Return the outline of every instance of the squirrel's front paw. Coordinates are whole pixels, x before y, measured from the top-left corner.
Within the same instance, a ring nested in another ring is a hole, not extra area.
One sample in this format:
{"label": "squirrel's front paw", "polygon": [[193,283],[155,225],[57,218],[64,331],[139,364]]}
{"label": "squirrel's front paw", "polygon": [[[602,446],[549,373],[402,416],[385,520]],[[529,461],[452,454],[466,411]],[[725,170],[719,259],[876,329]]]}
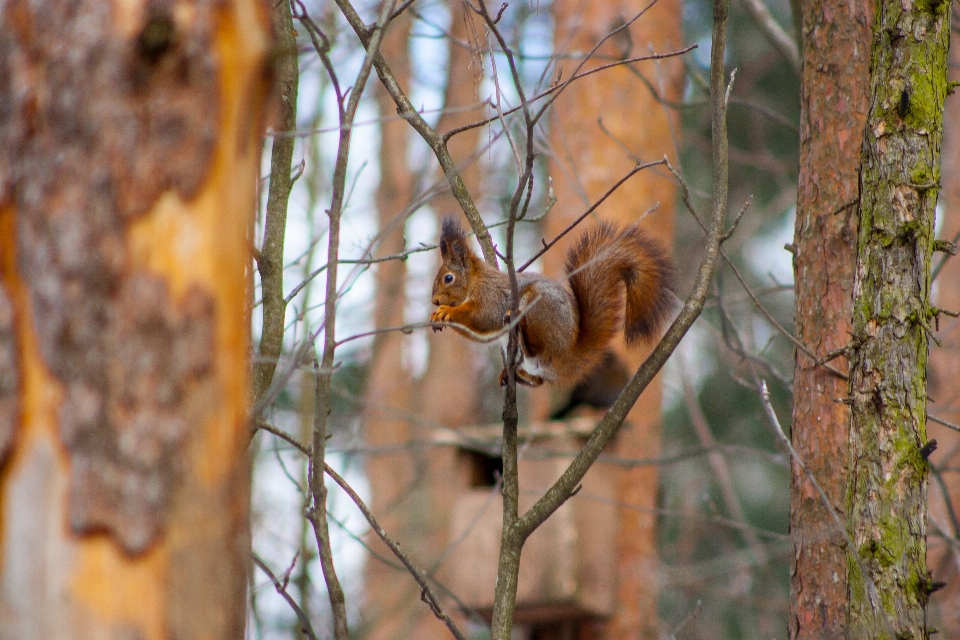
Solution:
{"label": "squirrel's front paw", "polygon": [[[432,314],[430,320],[434,323],[452,322],[451,321],[450,307],[446,305],[440,305]],[[438,331],[442,331],[443,327],[441,326],[434,326],[433,328],[434,332]]]}

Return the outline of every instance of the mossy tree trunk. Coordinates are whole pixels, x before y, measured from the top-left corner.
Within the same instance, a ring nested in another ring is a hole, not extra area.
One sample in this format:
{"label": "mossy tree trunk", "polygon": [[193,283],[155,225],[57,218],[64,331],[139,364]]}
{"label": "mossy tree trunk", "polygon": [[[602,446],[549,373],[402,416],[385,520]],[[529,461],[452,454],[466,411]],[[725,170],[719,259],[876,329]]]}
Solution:
{"label": "mossy tree trunk", "polygon": [[928,465],[923,454],[926,441],[926,370],[932,309],[929,301],[931,257],[934,245],[934,215],[939,183],[944,101],[947,93],[947,54],[950,28],[949,3],[917,2],[911,6],[894,0],[881,0],[877,5],[872,47],[870,101],[862,158],[860,217],[857,270],[855,275],[850,390],[852,404],[850,478],[846,507],[848,530],[855,548],[848,554],[849,638],[926,638],[925,608],[930,580],[926,569],[926,500]]}

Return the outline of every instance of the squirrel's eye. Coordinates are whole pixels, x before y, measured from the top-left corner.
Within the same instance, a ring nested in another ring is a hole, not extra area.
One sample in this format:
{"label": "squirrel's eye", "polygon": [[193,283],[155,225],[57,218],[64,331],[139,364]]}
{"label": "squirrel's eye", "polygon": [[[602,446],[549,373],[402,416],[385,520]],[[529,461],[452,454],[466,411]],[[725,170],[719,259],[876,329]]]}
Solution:
{"label": "squirrel's eye", "polygon": [[453,282],[454,280],[454,275],[449,273],[445,275],[443,280],[445,284],[449,284]]}

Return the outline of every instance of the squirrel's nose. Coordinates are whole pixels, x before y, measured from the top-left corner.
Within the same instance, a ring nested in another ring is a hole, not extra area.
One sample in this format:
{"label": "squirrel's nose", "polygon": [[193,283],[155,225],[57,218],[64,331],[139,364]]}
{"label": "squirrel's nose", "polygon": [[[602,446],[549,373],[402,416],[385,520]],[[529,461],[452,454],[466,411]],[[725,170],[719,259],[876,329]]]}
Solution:
{"label": "squirrel's nose", "polygon": [[434,296],[432,299],[432,303],[436,306],[439,306],[440,304],[439,298],[438,296]]}

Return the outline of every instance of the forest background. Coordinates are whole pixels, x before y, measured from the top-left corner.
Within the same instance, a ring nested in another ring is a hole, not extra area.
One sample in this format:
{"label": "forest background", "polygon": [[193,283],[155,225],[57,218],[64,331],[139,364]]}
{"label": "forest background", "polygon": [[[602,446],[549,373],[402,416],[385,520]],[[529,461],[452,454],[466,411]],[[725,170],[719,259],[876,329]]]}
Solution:
{"label": "forest background", "polygon": [[[616,562],[633,570],[619,570],[614,622],[594,623],[534,620],[518,626],[524,637],[663,637],[758,638],[803,635],[796,577],[800,552],[791,541],[791,460],[767,414],[757,381],[766,380],[775,413],[790,433],[797,331],[794,322],[798,182],[802,162],[816,161],[801,153],[801,81],[804,71],[796,25],[804,16],[789,4],[740,2],[731,7],[726,65],[736,73],[729,97],[729,203],[743,218],[725,248],[703,313],[631,418],[645,437],[603,455],[598,465],[619,466],[621,476],[602,476],[618,488],[607,496],[585,491],[573,499],[617,505]],[[522,262],[623,177],[631,176],[590,216],[628,222],[639,218],[675,249],[681,298],[692,283],[704,232],[683,204],[704,208],[713,187],[709,90],[712,4],[701,2],[613,6],[594,2],[505,5],[499,17],[502,43],[466,4],[415,4],[391,27],[381,49],[423,120],[442,133],[486,118],[485,125],[450,138],[452,155],[500,249],[528,134],[519,105],[564,80],[594,45],[590,65],[610,68],[567,86],[534,130],[530,223],[517,224],[515,249]],[[457,599],[458,573],[494,559],[487,550],[466,561],[454,551],[471,543],[469,526],[491,517],[490,510],[452,524],[458,492],[440,489],[455,474],[489,474],[491,492],[500,486],[484,456],[496,456],[497,442],[482,439],[469,429],[499,423],[498,350],[419,328],[408,334],[363,334],[426,320],[440,215],[460,212],[428,146],[397,114],[393,99],[373,80],[356,113],[341,231],[340,254],[355,257],[338,282],[337,324],[360,338],[337,349],[329,459],[389,523],[388,531]],[[338,135],[329,72],[319,65],[301,26],[296,26],[301,51],[293,165],[298,176],[287,211],[284,291],[300,291],[285,316],[288,353],[321,319],[322,307],[307,281],[324,259],[325,222],[320,212],[330,198]],[[415,588],[385,562],[386,548],[371,548],[370,531],[348,498],[330,492],[335,559],[344,581],[353,633],[366,637],[447,637],[433,627]],[[302,458],[265,434],[258,447],[254,488],[254,548],[266,564],[287,574],[303,611],[322,620],[326,606],[310,530],[290,526],[303,508],[297,480]],[[957,435],[934,424],[941,450],[933,455],[930,567],[936,579],[951,583],[958,566],[956,519],[944,500],[955,484]],[[955,319],[944,317],[931,355],[936,417],[956,425]],[[296,5],[322,26],[336,70],[352,78],[363,53],[336,9]],[[268,581],[255,582],[251,625],[266,638],[302,624]],[[306,437],[302,387],[290,383],[273,406],[271,424]],[[563,391],[520,395],[521,424],[542,421],[567,401]],[[957,591],[947,590],[931,600],[929,625],[951,635]],[[937,236],[950,239],[955,227],[949,172],[945,170]],[[944,261],[938,266],[934,297],[949,310],[956,279]],[[837,451],[812,440],[809,465],[829,475]],[[841,128],[841,145],[858,155],[862,123],[854,113]],[[847,168],[847,194],[832,216],[847,226],[857,210]],[[556,247],[533,267],[559,276],[562,247]],[[813,257],[828,261],[826,272],[852,270],[851,253]],[[865,50],[849,58],[866,94]],[[943,162],[948,167],[956,155],[948,116]],[[795,481],[796,519],[811,499]],[[483,618],[465,618],[473,637],[485,637]],[[851,17],[868,36],[869,6]],[[631,166],[662,159],[671,163],[631,173]],[[818,2],[807,14],[829,15],[831,4]],[[799,190],[816,190],[818,167]],[[844,405],[821,391],[813,402]],[[401,264],[371,261],[403,255]],[[620,351],[635,368],[641,358]],[[455,444],[459,454],[436,453]],[[258,230],[270,219],[267,203]],[[463,427],[460,439],[444,431]],[[831,596],[806,592],[811,601]]]}
{"label": "forest background", "polygon": [[[960,235],[960,105],[951,94],[959,75],[947,58],[953,4],[666,0],[560,0],[483,5],[460,0],[219,2],[73,0],[48,6],[6,3],[0,15],[0,638],[486,638],[534,640],[688,638],[960,637],[960,357],[960,263],[950,259]],[[429,325],[439,219],[446,214],[470,228],[484,260],[510,272],[530,268],[563,280],[564,252],[580,232],[601,220],[640,225],[669,248],[677,267],[676,316],[660,342],[629,350],[618,340],[581,387],[500,388],[500,351]]]}

